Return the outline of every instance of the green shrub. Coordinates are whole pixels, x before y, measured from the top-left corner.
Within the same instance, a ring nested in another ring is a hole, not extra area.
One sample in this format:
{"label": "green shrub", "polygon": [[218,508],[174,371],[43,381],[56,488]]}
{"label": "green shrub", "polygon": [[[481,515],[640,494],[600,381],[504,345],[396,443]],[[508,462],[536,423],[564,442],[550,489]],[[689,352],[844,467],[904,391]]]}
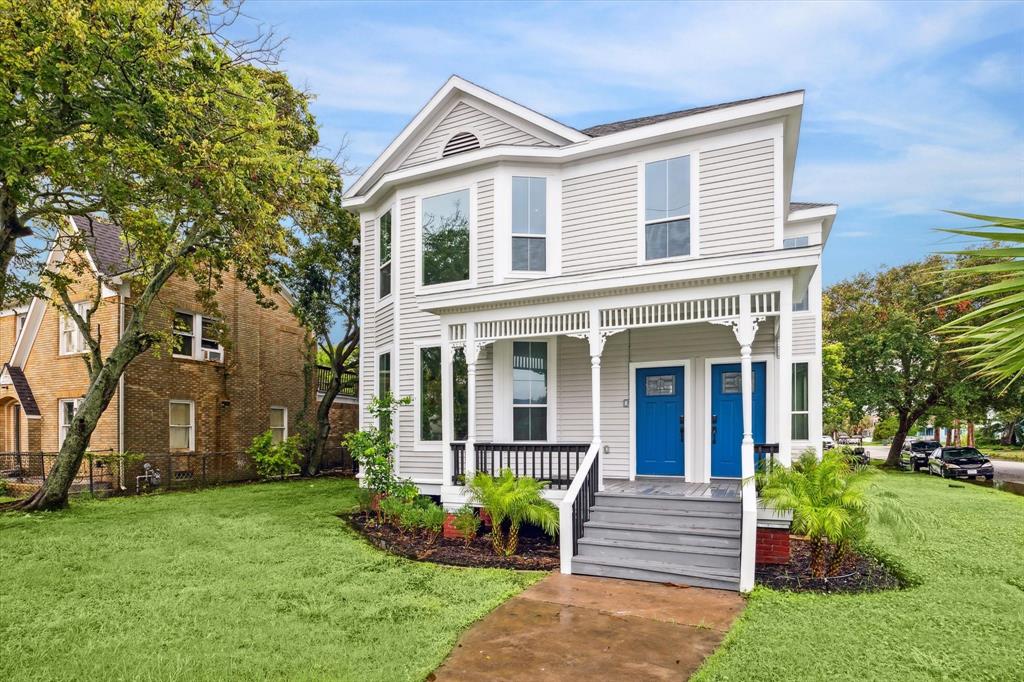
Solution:
{"label": "green shrub", "polygon": [[252,443],[246,452],[252,458],[257,474],[263,479],[280,478],[298,472],[300,468],[298,462],[300,455],[297,436],[274,443],[271,431],[267,431],[253,438]]}
{"label": "green shrub", "polygon": [[465,505],[456,512],[453,525],[458,532],[463,535],[464,541],[468,546],[478,533],[481,522],[474,509],[471,505]]}
{"label": "green shrub", "polygon": [[398,482],[394,476],[392,458],[395,445],[392,441],[392,433],[393,413],[399,406],[411,404],[411,398],[395,399],[389,394],[371,400],[369,411],[382,428],[372,427],[347,434],[344,443],[355,461],[359,463],[365,485],[373,491],[382,495],[389,495]]}
{"label": "green shrub", "polygon": [[420,522],[425,534],[428,544],[434,544],[442,531],[447,517],[445,510],[439,505],[431,503],[427,508],[421,510]]}
{"label": "green shrub", "polygon": [[384,522],[397,526],[399,523],[399,519],[406,505],[403,501],[395,497],[387,497],[381,499],[379,503],[379,510]]}
{"label": "green shrub", "polygon": [[375,493],[369,489],[364,487],[360,487],[356,489],[355,497],[356,496],[357,509],[362,512],[368,512],[372,510]]}
{"label": "green shrub", "polygon": [[474,500],[487,510],[492,520],[492,544],[496,553],[509,557],[517,551],[520,525],[525,521],[538,526],[553,538],[557,535],[559,519],[558,508],[540,494],[548,483],[525,477],[516,478],[510,469],[504,469],[499,477],[494,477],[482,472],[475,475],[468,487]]}
{"label": "green shrub", "polygon": [[761,500],[778,510],[793,512],[792,528],[795,533],[807,536],[811,545],[812,574],[819,578],[836,572],[849,552],[864,539],[870,520],[893,527],[897,532],[918,528],[914,518],[895,495],[879,490],[869,490],[868,482],[879,472],[868,467],[852,467],[849,455],[841,451],[826,451],[820,461],[812,449],[803,453],[791,468],[777,466],[757,475]]}
{"label": "green shrub", "polygon": [[415,504],[407,502],[399,502],[400,506],[400,510],[397,517],[397,524],[400,530],[407,532],[414,532],[422,528],[424,510],[419,506]]}
{"label": "green shrub", "polygon": [[392,497],[396,497],[403,502],[409,504],[413,504],[419,497],[419,490],[417,485],[410,480],[406,479],[405,480],[397,481],[393,484],[388,494]]}

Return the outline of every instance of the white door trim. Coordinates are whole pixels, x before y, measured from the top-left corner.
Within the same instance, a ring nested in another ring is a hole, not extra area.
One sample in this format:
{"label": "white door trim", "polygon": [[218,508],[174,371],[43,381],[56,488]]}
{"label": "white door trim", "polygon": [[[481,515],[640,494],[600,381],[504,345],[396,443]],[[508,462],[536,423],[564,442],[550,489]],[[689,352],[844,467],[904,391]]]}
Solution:
{"label": "white door trim", "polygon": [[636,479],[636,430],[637,420],[635,416],[636,402],[636,368],[683,367],[683,390],[685,429],[684,444],[684,471],[683,480],[689,481],[693,471],[694,461],[692,424],[694,417],[692,394],[692,364],[690,359],[670,359],[665,360],[634,362],[629,362],[629,477],[631,481]]}
{"label": "white door trim", "polygon": [[[741,364],[739,355],[728,357],[705,358],[704,387],[704,417],[705,421],[703,450],[705,469],[708,480],[702,482],[709,482],[711,477],[711,431],[710,427],[711,411],[711,369],[714,364]],[[766,441],[771,442],[777,438],[777,401],[768,399],[774,395],[777,369],[775,354],[752,354],[751,359],[752,363],[761,362],[766,362]]]}

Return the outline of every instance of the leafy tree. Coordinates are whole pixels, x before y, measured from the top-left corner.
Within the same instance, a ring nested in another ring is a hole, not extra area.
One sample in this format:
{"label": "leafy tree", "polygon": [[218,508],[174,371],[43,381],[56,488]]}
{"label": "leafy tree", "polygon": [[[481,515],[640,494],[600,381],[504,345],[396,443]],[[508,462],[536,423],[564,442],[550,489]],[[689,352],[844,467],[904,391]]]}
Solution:
{"label": "leafy tree", "polygon": [[[947,306],[969,304],[971,309],[967,314],[946,323],[941,330],[952,334],[955,341],[961,345],[964,357],[977,372],[991,383],[1004,385],[1024,382],[1024,219],[995,217],[964,213],[955,214],[986,223],[974,229],[947,229],[942,231],[954,234],[999,242],[987,247],[951,252],[962,257],[961,268],[946,273],[954,291],[940,303]],[[984,275],[986,280],[981,286],[962,287],[961,280]]]}
{"label": "leafy tree", "polygon": [[[331,375],[318,404],[313,432],[304,445],[302,475],[312,476],[319,473],[330,431],[330,409],[344,385],[357,380],[360,307],[360,254],[358,241],[360,232],[358,217],[341,206],[342,189],[339,181],[307,215],[300,217],[299,226],[291,242],[290,257],[279,264],[282,277],[295,296],[294,313],[312,333],[317,345],[316,358],[331,370]],[[336,333],[339,323],[342,331]]]}
{"label": "leafy tree", "polygon": [[5,2],[0,17],[0,74],[6,94],[0,107],[0,185],[5,206],[4,235],[15,234],[29,218],[50,223],[70,255],[82,257],[83,242],[68,231],[61,215],[100,210],[119,225],[133,268],[122,276],[131,283],[131,305],[123,334],[104,357],[98,331],[70,304],[74,280],[66,271],[45,274],[43,286],[51,291],[56,306],[75,323],[84,338],[90,385],[72,420],[52,472],[39,492],[20,505],[30,510],[65,507],[69,489],[97,423],[116,391],[118,380],[133,359],[158,344],[170,344],[169,329],[155,328],[149,315],[164,285],[174,276],[194,280],[202,307],[217,316],[213,294],[221,285],[219,273],[230,269],[266,305],[273,305],[265,293],[277,283],[269,263],[285,254],[288,218],[304,214],[337,175],[333,163],[314,156],[319,139],[306,94],[294,90],[283,73],[272,69],[273,52],[231,39],[223,17],[201,0],[99,0],[90,4],[68,0],[31,0],[19,3]]}
{"label": "leafy tree", "polygon": [[966,380],[969,373],[950,351],[950,339],[938,331],[941,326],[965,313],[968,308],[963,306],[939,309],[939,303],[977,283],[977,278],[948,279],[941,274],[953,264],[937,255],[928,259],[869,274],[863,273],[830,287],[824,300],[828,325],[825,330],[825,343],[842,342],[848,365],[854,369],[845,393],[853,405],[896,417],[897,425],[886,462],[887,466],[898,467],[902,446],[913,424],[937,407],[955,404],[955,388]]}
{"label": "leafy tree", "polygon": [[838,342],[824,343],[822,348],[823,392],[823,421],[826,430],[833,433],[843,429],[852,419],[855,413],[855,407],[852,401],[847,397],[846,388],[853,375],[852,371],[845,363],[845,350],[842,344]]}

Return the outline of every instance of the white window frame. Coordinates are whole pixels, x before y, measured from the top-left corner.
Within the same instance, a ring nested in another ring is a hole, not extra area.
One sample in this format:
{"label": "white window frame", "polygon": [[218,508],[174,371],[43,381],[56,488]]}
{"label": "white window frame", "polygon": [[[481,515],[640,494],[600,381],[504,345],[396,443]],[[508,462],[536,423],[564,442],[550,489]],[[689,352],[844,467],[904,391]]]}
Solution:
{"label": "white window frame", "polygon": [[[493,402],[492,408],[493,422],[493,438],[495,442],[540,443],[557,443],[559,438],[557,413],[558,409],[558,336],[541,336],[499,340],[492,344]],[[512,417],[514,401],[512,372],[513,345],[514,341],[523,341],[546,342],[548,354],[547,441],[515,441]]]}
{"label": "white window frame", "polygon": [[274,427],[271,423],[268,427],[272,434],[275,429],[283,431],[281,443],[289,437],[288,408],[285,406],[275,405],[271,405],[269,409],[269,413],[273,413],[275,410],[279,410],[283,412],[283,427]]}
{"label": "white window frame", "polygon": [[[508,281],[519,281],[561,275],[561,211],[562,179],[559,171],[529,166],[513,165],[500,168],[494,175],[493,196],[494,205],[493,242],[493,284]],[[521,271],[512,269],[512,240],[513,236],[512,229],[512,177],[543,178],[546,182],[546,223],[545,228],[546,248],[546,269],[542,271]],[[490,280],[480,284],[491,284]]]}
{"label": "white window frame", "polygon": [[[421,294],[462,290],[476,286],[477,278],[477,177],[469,176],[451,180],[441,181],[420,186],[421,194],[416,198],[414,222],[415,238],[415,259],[414,272],[416,293]],[[422,231],[423,201],[440,195],[466,190],[469,195],[469,276],[467,280],[428,285],[423,284],[423,236]]]}
{"label": "white window frame", "polygon": [[67,431],[70,427],[70,423],[65,421],[64,406],[71,402],[74,406],[72,414],[72,419],[84,398],[63,398],[58,400],[58,432],[57,445],[60,450],[66,437]]}
{"label": "white window frame", "polygon": [[[226,353],[223,346],[218,339],[216,349],[202,349],[202,342],[203,338],[202,327],[204,318],[216,321],[216,319],[203,314],[185,310],[175,309],[172,318],[172,334],[176,336],[180,334],[174,330],[174,321],[179,314],[192,316],[192,337],[193,341],[191,354],[180,354],[172,351],[172,357],[180,359],[189,359],[198,361],[224,363]],[[206,359],[203,354],[203,350],[208,350],[221,353],[221,360]]]}
{"label": "white window frame", "polygon": [[[186,400],[172,399],[168,401],[168,421],[169,429],[168,452],[195,452],[196,418],[195,403],[191,400]],[[176,450],[170,447],[170,428],[182,428],[181,424],[172,424],[170,420],[171,410],[170,406],[176,404],[185,404],[189,406],[189,446],[187,450]]]}
{"label": "white window frame", "polygon": [[[699,186],[695,181],[697,166],[697,157],[693,154],[667,154],[663,152],[656,158],[646,159],[640,163],[638,183],[641,200],[639,206],[639,219],[641,224],[639,248],[642,263],[658,263],[689,259],[694,257],[694,246],[696,230],[693,218],[695,198],[699,195]],[[689,213],[652,220],[646,219],[646,174],[648,164],[672,160],[685,157],[688,161],[689,167],[689,200],[690,209]],[[689,221],[689,238],[690,246],[688,254],[679,255],[648,259],[646,253],[646,232],[649,225],[667,223],[681,220]]]}
{"label": "white window frame", "polygon": [[[445,371],[445,362],[443,345],[440,340],[422,340],[414,343],[414,379],[413,426],[414,450],[419,451],[433,451],[442,452],[444,445],[444,420],[448,418],[444,414],[444,398],[442,389],[442,438],[435,441],[421,440],[421,413],[422,379],[422,349],[436,347],[441,348],[441,372]],[[393,373],[392,373],[392,382],[396,381]]]}
{"label": "white window frame", "polygon": [[[548,263],[549,248],[548,239],[548,207],[550,203],[548,198],[550,181],[545,175],[533,175],[513,174],[510,181],[511,185],[509,209],[510,223],[509,248],[509,271],[514,276],[526,275],[531,276],[547,274],[549,268]],[[542,180],[544,184],[544,201],[545,207],[544,232],[539,234],[529,233],[519,233],[514,231],[515,226],[511,224],[512,208],[514,200],[514,187],[516,178],[525,179],[529,181]],[[545,268],[541,270],[520,270],[515,268],[513,242],[518,238],[543,240],[545,255]]]}
{"label": "white window frame", "polygon": [[[812,399],[811,401],[811,362],[804,360],[795,360],[791,362],[791,375],[790,379],[791,385],[790,425],[792,441],[803,442],[809,441],[812,429],[810,416]],[[802,410],[797,410],[792,407],[797,393],[795,383],[795,370],[798,365],[805,365],[805,381],[806,385],[804,391],[806,403],[806,409]],[[793,417],[797,415],[805,415],[807,419],[807,438],[798,438],[793,429]]]}
{"label": "white window frame", "polygon": [[[543,338],[527,338],[511,340],[512,358],[514,362],[514,343],[545,343],[546,359],[546,372],[545,376],[546,392],[546,400],[544,404],[526,404],[516,405],[514,398],[514,369],[510,362],[509,371],[511,376],[510,385],[512,389],[510,418],[512,427],[512,437],[511,442],[518,443],[541,443],[554,442],[551,436],[551,417],[550,412],[552,407],[551,378],[552,371],[551,358],[552,354],[550,341]],[[544,407],[546,412],[546,426],[547,440],[518,440],[514,438],[515,410],[520,409],[527,409]]]}
{"label": "white window frame", "polygon": [[[87,352],[84,336],[71,316],[64,311],[60,311],[59,320],[59,355],[64,356],[79,355]],[[86,301],[73,303],[74,310],[89,324],[89,311],[90,303]],[[66,337],[70,333],[70,340]],[[71,348],[67,347],[70,342]]]}
{"label": "white window frame", "polygon": [[[376,264],[376,297],[379,303],[389,302],[393,298],[395,283],[395,252],[396,246],[395,239],[396,205],[389,205],[378,214],[374,221],[376,244],[375,252]],[[386,261],[381,261],[382,250],[381,245],[381,231],[380,220],[389,213],[391,217],[390,244],[391,248],[390,258]],[[390,266],[390,285],[388,294],[381,296],[382,270],[385,266]]]}

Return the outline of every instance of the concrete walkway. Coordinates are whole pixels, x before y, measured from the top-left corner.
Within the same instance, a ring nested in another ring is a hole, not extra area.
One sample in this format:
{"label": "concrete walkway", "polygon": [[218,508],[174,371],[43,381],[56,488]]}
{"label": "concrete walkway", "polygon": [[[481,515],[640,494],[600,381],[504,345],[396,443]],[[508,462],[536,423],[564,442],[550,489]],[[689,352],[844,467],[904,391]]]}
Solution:
{"label": "concrete walkway", "polygon": [[464,633],[450,656],[429,679],[441,681],[552,680],[589,679],[612,680],[686,680],[714,650],[744,606],[744,600],[735,592],[583,576],[568,576],[554,573],[496,609]]}

